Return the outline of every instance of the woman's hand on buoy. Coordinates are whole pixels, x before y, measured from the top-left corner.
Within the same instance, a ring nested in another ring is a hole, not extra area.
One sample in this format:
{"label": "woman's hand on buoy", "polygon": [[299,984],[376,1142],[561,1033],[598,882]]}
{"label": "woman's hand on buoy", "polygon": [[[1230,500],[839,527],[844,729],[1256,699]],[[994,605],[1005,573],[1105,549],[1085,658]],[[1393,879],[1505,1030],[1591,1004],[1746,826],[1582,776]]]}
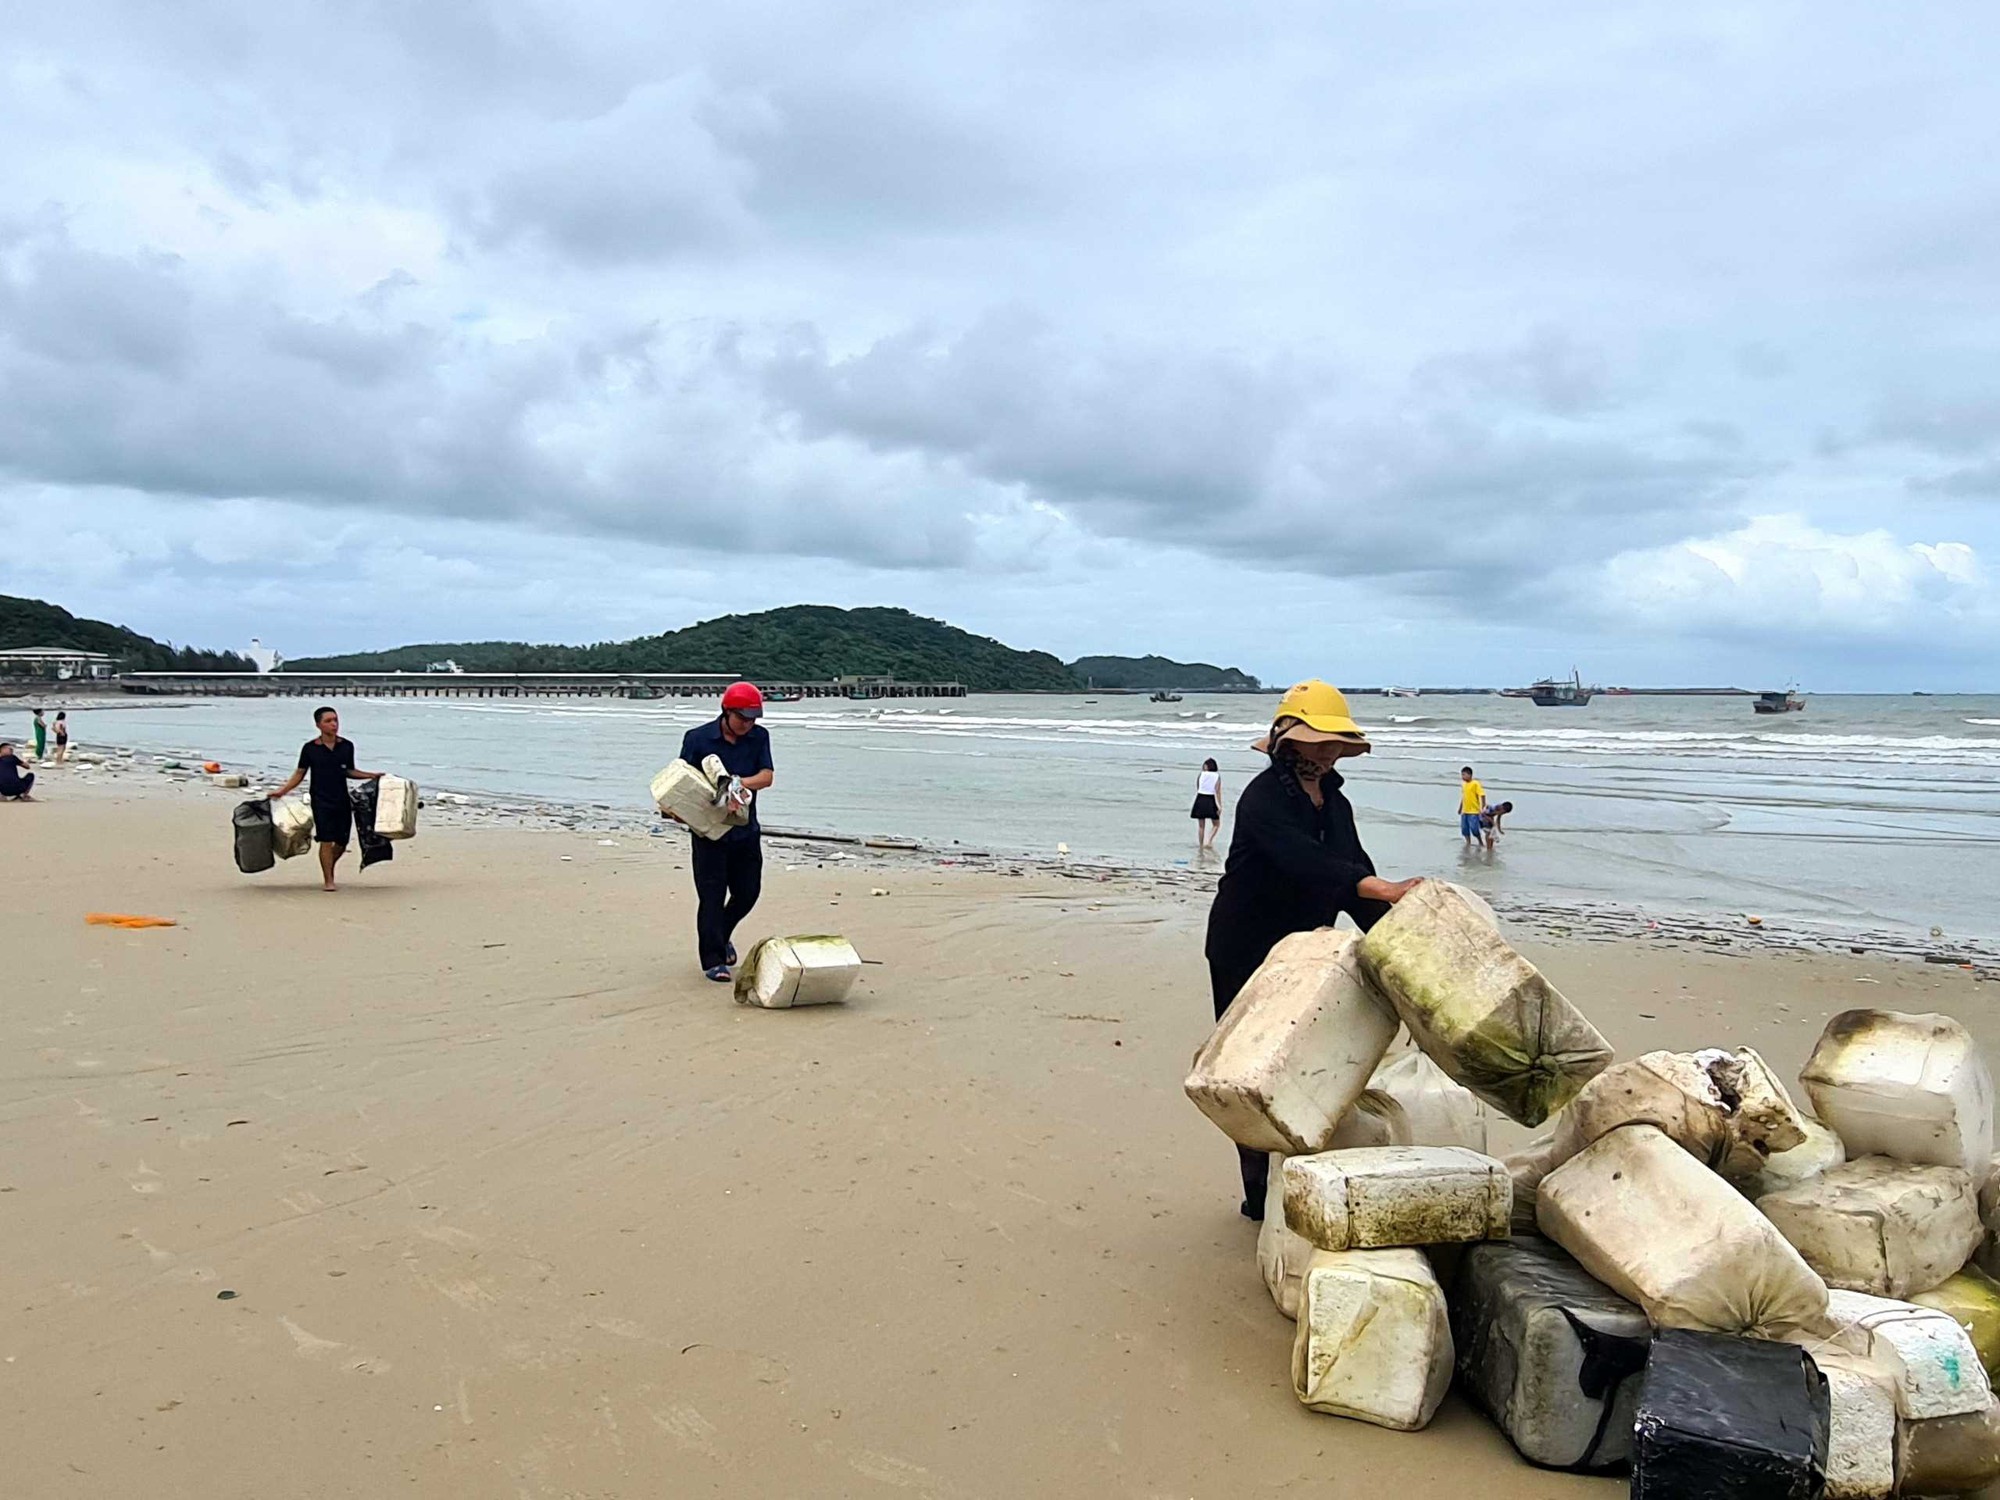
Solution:
{"label": "woman's hand on buoy", "polygon": [[1364,899],[1384,902],[1393,905],[1421,883],[1422,876],[1399,881],[1390,881],[1378,876],[1368,876],[1357,883],[1356,894]]}

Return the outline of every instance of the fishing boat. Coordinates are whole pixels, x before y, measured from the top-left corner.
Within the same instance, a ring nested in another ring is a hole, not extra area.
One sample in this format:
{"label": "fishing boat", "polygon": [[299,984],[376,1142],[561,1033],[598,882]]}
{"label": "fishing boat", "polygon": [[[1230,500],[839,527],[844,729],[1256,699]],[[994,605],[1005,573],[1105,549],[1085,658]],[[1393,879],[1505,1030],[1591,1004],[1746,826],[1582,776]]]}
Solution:
{"label": "fishing boat", "polygon": [[1803,711],[1806,705],[1804,699],[1796,690],[1761,692],[1752,702],[1753,713],[1761,714],[1778,714]]}
{"label": "fishing boat", "polygon": [[778,689],[767,690],[763,695],[766,703],[784,703],[800,701],[805,697],[801,692]]}
{"label": "fishing boat", "polygon": [[1382,696],[1390,698],[1408,698],[1413,699],[1421,696],[1421,690],[1413,687],[1403,687],[1392,686],[1381,689]]}
{"label": "fishing boat", "polygon": [[1573,668],[1572,680],[1542,679],[1531,685],[1527,694],[1535,705],[1547,707],[1568,706],[1587,706],[1595,690],[1582,686],[1579,672]]}
{"label": "fishing boat", "polygon": [[1149,701],[1155,703],[1178,703],[1183,701],[1182,695],[1166,690],[1152,692]]}

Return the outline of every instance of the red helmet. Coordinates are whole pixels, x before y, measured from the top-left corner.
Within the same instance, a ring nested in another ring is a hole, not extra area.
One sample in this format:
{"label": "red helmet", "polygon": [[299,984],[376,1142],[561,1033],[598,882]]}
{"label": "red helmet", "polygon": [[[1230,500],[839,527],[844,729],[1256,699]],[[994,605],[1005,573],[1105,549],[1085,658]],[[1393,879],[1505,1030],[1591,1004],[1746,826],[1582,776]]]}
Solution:
{"label": "red helmet", "polygon": [[763,709],[763,696],[756,686],[748,682],[737,682],[726,689],[722,696],[721,705],[725,711],[733,710],[749,718],[759,718]]}

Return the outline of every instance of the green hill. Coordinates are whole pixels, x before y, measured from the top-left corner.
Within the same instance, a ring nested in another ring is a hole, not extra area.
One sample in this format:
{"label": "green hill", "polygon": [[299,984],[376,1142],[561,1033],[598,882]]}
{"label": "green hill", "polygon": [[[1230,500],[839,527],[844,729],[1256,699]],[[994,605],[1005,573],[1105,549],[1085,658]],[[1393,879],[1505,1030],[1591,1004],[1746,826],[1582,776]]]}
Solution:
{"label": "green hill", "polygon": [[850,675],[891,675],[907,681],[957,681],[976,691],[1072,690],[1079,684],[1068,668],[1050,653],[1018,651],[994,640],[895,608],[846,609],[801,605],[744,615],[724,616],[663,634],[588,646],[536,645],[513,642],[429,643],[376,652],[287,661],[285,671],[418,671],[447,658],[466,671],[719,672],[768,681],[812,681]]}
{"label": "green hill", "polygon": [[1235,668],[1223,668],[1204,663],[1182,663],[1152,654],[1143,657],[1087,656],[1068,664],[1077,680],[1100,689],[1167,690],[1203,692],[1256,691],[1262,687],[1258,679]]}
{"label": "green hill", "polygon": [[122,626],[76,617],[64,609],[38,600],[0,595],[0,649],[55,647],[104,653],[117,657],[124,670],[201,671],[255,671],[253,662],[235,653],[199,650],[156,641]]}

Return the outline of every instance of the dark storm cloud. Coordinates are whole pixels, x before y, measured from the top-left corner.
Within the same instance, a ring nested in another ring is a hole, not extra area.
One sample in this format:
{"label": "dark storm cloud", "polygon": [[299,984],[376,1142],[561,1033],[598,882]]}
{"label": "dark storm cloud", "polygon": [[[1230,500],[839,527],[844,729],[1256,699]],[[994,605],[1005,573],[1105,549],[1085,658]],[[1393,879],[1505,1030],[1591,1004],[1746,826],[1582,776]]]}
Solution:
{"label": "dark storm cloud", "polygon": [[1012,311],[991,316],[954,338],[921,328],[890,336],[849,359],[832,359],[812,330],[801,330],[761,366],[765,389],[810,435],[849,434],[881,450],[922,452],[963,465],[1002,483],[1023,485],[1054,499],[1146,501],[1229,511],[1248,504],[1264,486],[1276,445],[1313,400],[1309,376],[1227,354],[1206,356],[1178,348],[1069,340],[1040,318]]}
{"label": "dark storm cloud", "polygon": [[1930,401],[1899,400],[1876,421],[1869,435],[1879,441],[1903,444],[1945,456],[1976,454],[2000,444],[2000,395],[1981,393]]}
{"label": "dark storm cloud", "polygon": [[476,236],[489,246],[534,236],[567,261],[586,266],[650,260],[694,249],[725,249],[752,236],[754,226],[742,199],[751,179],[751,167],[723,146],[702,114],[703,93],[697,81],[684,79],[634,90],[607,113],[586,120],[554,122],[493,176],[482,196],[465,209]]}
{"label": "dark storm cloud", "polygon": [[[1923,399],[1903,394],[1887,405],[1861,442],[1872,442],[1919,455],[1925,461],[1921,472],[1911,475],[1908,488],[1916,494],[1946,499],[1986,499],[2000,497],[2000,398],[1987,391],[1974,395],[1931,396]],[[2000,369],[1992,377],[2000,380]]]}
{"label": "dark storm cloud", "polygon": [[1443,575],[1448,587],[1486,588],[1546,570],[1553,546],[1575,561],[1678,537],[1724,518],[1751,466],[1697,436],[1604,428],[1575,420],[1611,403],[1611,381],[1596,353],[1544,332],[1518,349],[1440,357],[1386,392],[1330,366],[1228,355],[1194,358],[1172,347],[1075,342],[1034,317],[993,316],[954,340],[920,329],[887,338],[841,361],[804,333],[762,366],[767,391],[812,435],[847,434],[885,451],[920,453],[1070,507],[1112,532],[1337,575]]}
{"label": "dark storm cloud", "polygon": [[1980,464],[1954,469],[1939,475],[1922,477],[1912,481],[1913,488],[1934,495],[1956,498],[2000,498],[2000,457]]}
{"label": "dark storm cloud", "polygon": [[333,318],[303,319],[262,299],[196,287],[186,268],[170,261],[118,262],[50,236],[17,251],[15,274],[0,283],[0,467],[17,479],[216,498],[263,497],[474,518],[527,518],[665,542],[859,557],[900,567],[963,562],[969,537],[961,515],[930,505],[922,465],[844,475],[838,454],[814,455],[766,430],[757,394],[738,385],[702,334],[674,339],[645,324],[560,329],[526,340],[398,320],[361,298]]}

